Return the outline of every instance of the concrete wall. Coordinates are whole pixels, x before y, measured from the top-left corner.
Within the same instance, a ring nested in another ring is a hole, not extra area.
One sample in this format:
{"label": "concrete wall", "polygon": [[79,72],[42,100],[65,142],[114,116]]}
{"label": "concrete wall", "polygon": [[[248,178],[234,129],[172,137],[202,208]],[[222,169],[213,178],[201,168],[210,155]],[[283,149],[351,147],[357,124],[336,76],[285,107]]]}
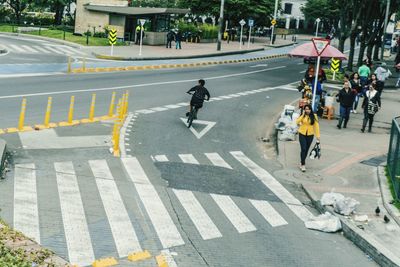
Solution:
{"label": "concrete wall", "polygon": [[[290,15],[290,16],[292,19],[296,19],[298,16],[300,19],[304,19],[304,16],[300,9],[303,5],[305,5],[307,1],[305,0],[282,0],[281,5],[282,10],[284,10],[285,4],[285,3],[289,3],[293,4],[292,8],[292,12]],[[288,14],[284,14],[281,10],[280,17],[286,18],[286,15]]]}
{"label": "concrete wall", "polygon": [[[77,0],[76,12],[75,27],[75,33],[83,34],[85,32],[89,29],[93,34],[93,27],[96,26],[96,32],[100,31],[104,31],[104,27],[109,25],[110,21],[109,20],[109,14],[105,13],[89,11],[85,9],[84,5],[89,4],[95,5],[118,6],[127,6],[129,2],[118,0]],[[123,38],[124,32],[124,25],[114,26],[117,30],[117,36]]]}
{"label": "concrete wall", "polygon": [[145,32],[145,37],[143,40],[143,44],[148,45],[162,45],[166,44],[166,33],[164,32]]}

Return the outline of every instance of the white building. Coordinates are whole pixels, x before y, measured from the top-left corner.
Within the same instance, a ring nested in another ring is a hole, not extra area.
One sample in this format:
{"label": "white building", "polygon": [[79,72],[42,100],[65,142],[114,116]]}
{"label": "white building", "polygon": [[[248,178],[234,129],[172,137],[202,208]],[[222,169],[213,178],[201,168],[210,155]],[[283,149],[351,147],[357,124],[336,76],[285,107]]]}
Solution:
{"label": "white building", "polygon": [[300,28],[299,27],[300,20],[305,20],[304,15],[301,10],[301,7],[305,5],[307,1],[308,0],[282,0],[281,3],[281,7],[282,11],[280,11],[278,17],[282,19],[286,19],[286,26],[285,28],[289,29],[290,27],[290,21],[292,20],[296,20],[296,28]]}

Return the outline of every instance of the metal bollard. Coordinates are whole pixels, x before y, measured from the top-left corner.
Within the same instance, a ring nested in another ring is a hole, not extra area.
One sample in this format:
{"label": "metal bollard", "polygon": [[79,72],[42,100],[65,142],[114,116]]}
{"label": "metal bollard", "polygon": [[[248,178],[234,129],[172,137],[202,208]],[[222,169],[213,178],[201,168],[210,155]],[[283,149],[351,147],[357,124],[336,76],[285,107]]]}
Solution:
{"label": "metal bollard", "polygon": [[93,121],[94,120],[95,106],[96,98],[96,94],[92,94],[92,98],[90,108],[89,117],[89,121]]}
{"label": "metal bollard", "polygon": [[129,99],[129,93],[127,90],[125,93],[125,100],[123,108],[124,108],[124,117],[126,117],[128,111]]}
{"label": "metal bollard", "polygon": [[21,106],[21,110],[19,120],[18,126],[18,130],[21,131],[24,129],[24,125],[26,109],[27,102],[26,98],[23,98]]}
{"label": "metal bollard", "polygon": [[69,109],[68,118],[68,123],[72,124],[73,120],[74,109],[74,105],[75,97],[73,96],[71,96]]}
{"label": "metal bollard", "polygon": [[67,72],[67,73],[71,73],[72,71],[71,61],[71,57],[69,55],[68,59]]}
{"label": "metal bollard", "polygon": [[115,116],[114,115],[114,110],[115,102],[116,92],[113,92],[112,94],[111,101],[110,103],[108,116],[111,117]]}

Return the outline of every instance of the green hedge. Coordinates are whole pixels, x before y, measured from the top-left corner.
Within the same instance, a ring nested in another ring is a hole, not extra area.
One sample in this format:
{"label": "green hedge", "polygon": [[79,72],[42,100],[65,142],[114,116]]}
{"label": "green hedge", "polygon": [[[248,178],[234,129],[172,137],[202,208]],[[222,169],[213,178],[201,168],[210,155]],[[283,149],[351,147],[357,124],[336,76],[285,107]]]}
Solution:
{"label": "green hedge", "polygon": [[203,24],[199,27],[200,33],[201,38],[206,39],[214,39],[218,37],[218,27],[210,24]]}

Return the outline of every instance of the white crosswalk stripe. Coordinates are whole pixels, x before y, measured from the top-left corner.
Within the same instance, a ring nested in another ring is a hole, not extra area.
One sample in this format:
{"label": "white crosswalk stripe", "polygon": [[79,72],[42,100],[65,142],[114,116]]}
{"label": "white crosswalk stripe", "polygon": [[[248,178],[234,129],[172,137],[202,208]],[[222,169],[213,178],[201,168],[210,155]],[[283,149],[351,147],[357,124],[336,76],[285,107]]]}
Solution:
{"label": "white crosswalk stripe", "polygon": [[180,202],[192,221],[202,238],[205,240],[222,237],[221,233],[198,201],[194,195],[192,191],[183,190],[179,190],[173,189],[174,192]]}
{"label": "white crosswalk stripe", "polygon": [[60,47],[64,48],[63,49],[67,51],[69,50],[71,54],[87,55],[86,54],[86,53],[81,51],[78,49],[72,47],[66,46],[58,46]]}
{"label": "white crosswalk stripe", "polygon": [[199,163],[195,157],[191,154],[179,154],[178,156],[181,158],[182,162],[192,164],[199,164]]}
{"label": "white crosswalk stripe", "polygon": [[16,45],[10,44],[9,43],[9,48],[10,46],[12,50],[16,52],[18,52],[25,53],[26,51],[22,48]]}
{"label": "white crosswalk stripe", "polygon": [[52,46],[45,46],[45,49],[47,49],[55,53],[63,55],[65,54],[63,52],[56,49],[56,47]]}
{"label": "white crosswalk stripe", "polygon": [[[197,230],[203,241],[222,237],[234,229],[237,234],[252,232],[262,229],[262,225],[269,227],[285,227],[288,223],[280,213],[281,206],[272,206],[268,201],[248,199],[215,193],[203,193],[173,188],[162,188],[163,192],[153,185],[141,161],[135,157],[118,159],[118,166],[122,164],[126,176],[120,177],[134,186],[136,196],[134,200],[139,207],[144,207],[143,212],[135,215],[128,213],[131,198],[126,199],[126,191],[119,190],[110,168],[107,160],[92,160],[88,161],[96,191],[101,201],[96,205],[105,212],[104,221],[111,233],[109,242],[114,242],[119,257],[126,257],[129,253],[142,251],[143,234],[150,234],[137,229],[141,234],[139,239],[135,229],[139,219],[149,220],[152,227],[148,228],[159,241],[164,250],[186,244],[179,230],[187,227],[181,216],[187,216],[187,223]],[[62,223],[59,230],[65,237],[65,245],[69,261],[80,266],[88,265],[94,261],[97,243],[92,242],[100,238],[98,230],[94,228],[92,218],[88,217],[94,206],[87,206],[87,196],[82,194],[80,181],[81,175],[76,173],[73,161],[65,162],[54,162],[56,183],[60,206],[60,216]],[[37,188],[36,179],[35,164],[15,164],[14,191],[14,227],[40,243],[40,235],[48,237],[48,229],[40,227],[39,216],[46,216],[46,212],[38,206],[38,194],[43,189]],[[192,164],[210,164],[227,169],[246,168],[257,177],[300,218],[308,216],[308,210],[276,181],[269,177],[266,171],[252,161],[242,151],[232,151],[227,155],[213,152],[201,154],[177,154],[181,162]],[[158,154],[150,157],[155,162],[169,162],[173,155]],[[183,208],[170,212],[170,205],[177,205]],[[170,197],[164,194],[171,194],[176,201],[171,201]],[[84,178],[88,179],[89,175],[85,171]],[[234,227],[225,228],[224,223]],[[245,210],[244,207],[250,208],[254,211]],[[52,202],[58,200],[45,199]],[[176,219],[170,215],[177,215]],[[215,214],[216,210],[221,215]]]}
{"label": "white crosswalk stripe", "polygon": [[25,49],[27,51],[31,53],[36,53],[34,54],[38,53],[38,51],[29,46],[25,45],[20,46]]}
{"label": "white crosswalk stripe", "polygon": [[50,51],[45,49],[44,47],[35,45],[36,46],[32,46],[33,48],[43,53],[53,53]]}
{"label": "white crosswalk stripe", "polygon": [[94,254],[90,237],[87,223],[82,201],[77,179],[72,162],[55,162],[55,167],[62,215],[69,257],[69,261],[73,264],[83,266],[91,264],[94,260]]}
{"label": "white crosswalk stripe", "polygon": [[141,246],[139,242],[120,194],[118,190],[117,186],[105,160],[92,160],[88,162],[94,175],[99,192],[108,218],[118,252],[120,257],[126,257],[129,253],[142,251]]}
{"label": "white crosswalk stripe", "polygon": [[141,200],[149,216],[161,242],[164,248],[168,248],[185,244],[183,240],[158,194],[153,185],[152,185],[137,159],[133,157],[131,158],[123,158],[121,159],[125,169],[129,177],[134,184]]}
{"label": "white crosswalk stripe", "polygon": [[16,164],[15,168],[14,185],[14,228],[22,232],[27,236],[34,239],[36,242],[40,243],[39,217],[38,212],[37,187],[36,182],[36,173],[34,164]]}

